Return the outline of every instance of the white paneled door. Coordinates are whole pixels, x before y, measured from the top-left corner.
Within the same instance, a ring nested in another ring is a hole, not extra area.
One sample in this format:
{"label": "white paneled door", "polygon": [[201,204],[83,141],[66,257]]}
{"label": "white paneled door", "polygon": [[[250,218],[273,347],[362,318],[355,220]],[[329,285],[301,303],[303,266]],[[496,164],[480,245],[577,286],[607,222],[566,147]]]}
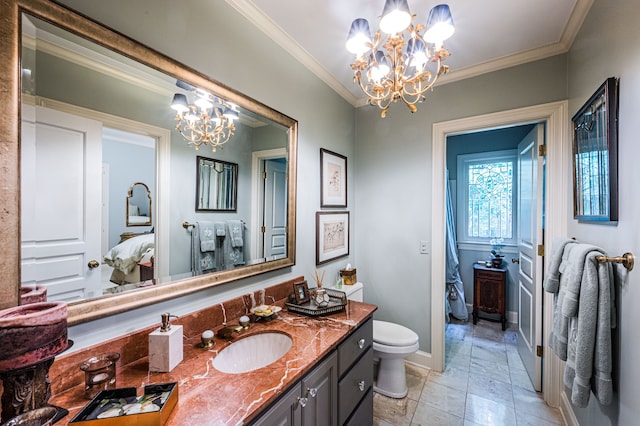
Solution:
{"label": "white paneled door", "polygon": [[287,166],[285,161],[277,160],[265,160],[265,167],[264,211],[264,257],[268,258],[279,257],[284,257],[286,253],[287,199]]}
{"label": "white paneled door", "polygon": [[47,286],[48,299],[71,301],[101,295],[101,187],[101,136],[102,126],[100,122],[45,108],[24,105],[23,109],[21,158],[21,232],[22,284],[38,284]]}
{"label": "white paneled door", "polygon": [[518,351],[536,391],[542,391],[542,358],[537,355],[537,346],[542,344],[542,258],[538,256],[537,249],[538,244],[542,244],[543,233],[541,220],[542,216],[542,204],[543,196],[542,192],[544,175],[543,158],[539,156],[539,146],[544,145],[544,125],[538,123],[518,145],[518,248],[519,252],[518,295]]}

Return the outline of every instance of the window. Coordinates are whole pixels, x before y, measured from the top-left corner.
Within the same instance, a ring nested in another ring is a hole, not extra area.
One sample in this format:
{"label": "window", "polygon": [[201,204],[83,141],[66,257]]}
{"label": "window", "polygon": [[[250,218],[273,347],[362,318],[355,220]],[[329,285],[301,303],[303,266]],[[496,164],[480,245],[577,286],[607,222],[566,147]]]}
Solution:
{"label": "window", "polygon": [[516,243],[516,227],[515,229],[517,159],[515,150],[508,150],[462,155],[458,156],[458,237],[461,242],[488,244],[490,239],[497,237],[503,238],[506,245]]}

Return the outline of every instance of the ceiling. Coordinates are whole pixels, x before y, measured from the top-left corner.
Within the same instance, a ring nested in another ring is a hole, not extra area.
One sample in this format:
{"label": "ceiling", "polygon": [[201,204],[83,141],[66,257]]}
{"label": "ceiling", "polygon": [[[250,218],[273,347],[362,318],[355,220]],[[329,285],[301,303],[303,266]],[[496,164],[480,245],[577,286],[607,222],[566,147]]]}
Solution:
{"label": "ceiling", "polygon": [[[457,31],[445,44],[452,56],[445,62],[452,69],[438,84],[442,84],[567,52],[594,0],[448,0]],[[378,29],[378,20],[384,5],[384,0],[225,0],[233,7],[284,48],[350,103],[357,107],[367,103],[354,80],[350,66],[354,58],[344,47],[351,22],[356,18],[364,18],[369,21],[372,33]],[[430,9],[439,3],[433,0],[408,0],[410,11],[415,14],[417,23],[425,23]]]}

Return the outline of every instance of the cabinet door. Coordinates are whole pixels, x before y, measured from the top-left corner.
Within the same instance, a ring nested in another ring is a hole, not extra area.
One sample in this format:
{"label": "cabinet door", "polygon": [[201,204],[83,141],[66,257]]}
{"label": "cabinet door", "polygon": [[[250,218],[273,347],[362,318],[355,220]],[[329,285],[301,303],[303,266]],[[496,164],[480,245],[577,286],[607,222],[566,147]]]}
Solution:
{"label": "cabinet door", "polygon": [[270,426],[292,426],[301,424],[301,407],[299,401],[301,390],[301,386],[299,382],[286,393],[269,409],[253,423],[253,425]]}
{"label": "cabinet door", "polygon": [[478,283],[479,309],[489,313],[499,313],[499,282],[493,279],[479,278]]}
{"label": "cabinet door", "polygon": [[337,413],[337,356],[335,352],[326,359],[306,376],[301,381],[302,386],[301,390],[303,398],[306,398],[306,404],[302,410],[302,426],[333,426],[338,424]]}

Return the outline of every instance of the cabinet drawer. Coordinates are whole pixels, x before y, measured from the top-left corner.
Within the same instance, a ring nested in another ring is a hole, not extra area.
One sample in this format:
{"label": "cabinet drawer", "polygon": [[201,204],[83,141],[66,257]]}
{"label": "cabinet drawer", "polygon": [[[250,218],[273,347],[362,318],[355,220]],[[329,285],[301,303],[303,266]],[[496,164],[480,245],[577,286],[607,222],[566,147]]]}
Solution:
{"label": "cabinet drawer", "polygon": [[500,281],[502,280],[503,272],[499,270],[495,271],[484,271],[476,270],[476,278],[481,279],[495,280]]}
{"label": "cabinet drawer", "polygon": [[373,425],[373,388],[370,388],[360,404],[346,424],[346,426],[352,426]]}
{"label": "cabinet drawer", "polygon": [[373,335],[373,320],[370,319],[361,326],[338,347],[338,375],[342,376],[357,359],[372,345]]}
{"label": "cabinet drawer", "polygon": [[373,349],[369,348],[363,356],[344,377],[340,381],[338,385],[338,392],[339,396],[338,407],[338,413],[339,424],[343,425],[354,409],[372,386],[373,382]]}

